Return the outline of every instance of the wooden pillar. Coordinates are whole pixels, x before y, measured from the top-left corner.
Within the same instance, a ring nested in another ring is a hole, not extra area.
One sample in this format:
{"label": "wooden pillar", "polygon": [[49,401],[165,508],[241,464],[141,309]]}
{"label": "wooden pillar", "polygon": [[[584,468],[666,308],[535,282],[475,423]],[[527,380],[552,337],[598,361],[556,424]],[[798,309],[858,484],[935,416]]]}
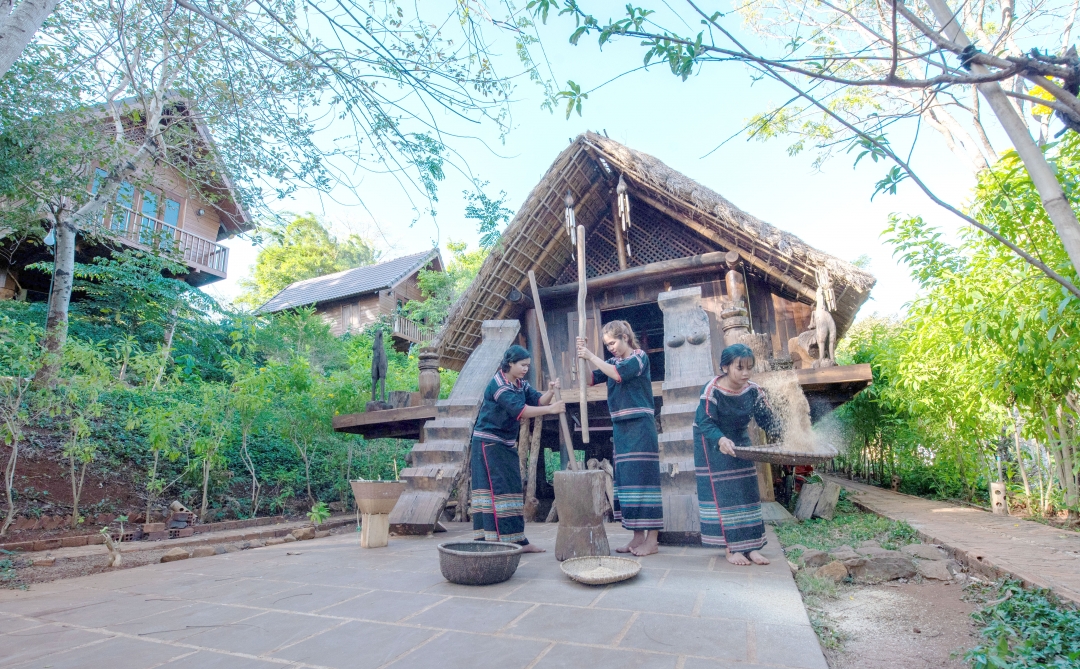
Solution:
{"label": "wooden pillar", "polygon": [[547,383],[543,370],[543,349],[540,337],[539,326],[535,308],[529,308],[524,314],[526,337],[531,360],[530,376],[529,381],[539,392],[547,392]]}

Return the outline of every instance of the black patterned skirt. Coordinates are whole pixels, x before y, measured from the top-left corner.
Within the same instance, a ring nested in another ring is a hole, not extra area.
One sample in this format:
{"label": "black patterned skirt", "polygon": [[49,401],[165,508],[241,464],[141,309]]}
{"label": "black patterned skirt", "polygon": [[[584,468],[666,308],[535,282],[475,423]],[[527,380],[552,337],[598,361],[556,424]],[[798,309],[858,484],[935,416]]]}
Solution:
{"label": "black patterned skirt", "polygon": [[515,447],[474,436],[471,445],[471,511],[475,540],[510,542],[525,545],[529,543],[524,534],[523,493],[518,453]]}
{"label": "black patterned skirt", "polygon": [[757,469],[754,462],[726,455],[720,451],[717,443],[708,444],[696,426],[693,431],[696,473],[702,541],[704,545],[725,547],[731,552],[746,552],[760,549],[766,544],[765,531],[762,517]]}
{"label": "black patterned skirt", "polygon": [[615,519],[621,521],[624,528],[630,530],[663,530],[663,513],[659,461],[658,438],[654,418],[650,415],[644,415],[638,418],[613,422]]}

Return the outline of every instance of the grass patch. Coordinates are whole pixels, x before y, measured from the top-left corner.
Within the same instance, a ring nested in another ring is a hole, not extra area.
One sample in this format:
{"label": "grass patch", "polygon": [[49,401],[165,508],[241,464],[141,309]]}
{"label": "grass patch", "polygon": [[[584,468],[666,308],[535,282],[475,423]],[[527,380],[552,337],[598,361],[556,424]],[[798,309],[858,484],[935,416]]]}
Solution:
{"label": "grass patch", "polygon": [[1018,581],[1004,580],[992,585],[972,585],[968,592],[983,606],[971,615],[981,628],[980,635],[983,641],[965,655],[965,659],[976,669],[1018,669],[1032,667],[1073,668],[1080,667],[1080,611],[1066,607],[1050,591],[1037,589],[1025,590]]}
{"label": "grass patch", "polygon": [[897,549],[904,545],[919,542],[916,533],[907,523],[860,511],[846,498],[846,491],[842,491],[833,520],[816,519],[778,524],[775,531],[783,547],[800,544],[809,548],[828,551],[843,545],[855,546],[862,541],[877,540],[884,548]]}

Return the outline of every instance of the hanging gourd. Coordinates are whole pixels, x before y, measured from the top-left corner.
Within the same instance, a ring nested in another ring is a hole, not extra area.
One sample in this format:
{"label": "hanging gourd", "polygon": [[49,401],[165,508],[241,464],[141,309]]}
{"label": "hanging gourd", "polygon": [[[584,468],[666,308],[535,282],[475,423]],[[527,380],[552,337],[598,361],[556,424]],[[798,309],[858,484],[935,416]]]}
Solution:
{"label": "hanging gourd", "polygon": [[628,257],[632,257],[632,254],[629,239],[629,228],[631,227],[630,210],[630,204],[626,185],[623,176],[620,174],[617,190],[618,211],[621,226],[624,233],[626,252]]}
{"label": "hanging gourd", "polygon": [[567,232],[571,239],[572,245],[577,246],[577,228],[576,217],[574,211],[574,206],[575,202],[571,191],[569,188],[564,199],[565,209],[565,224]]}

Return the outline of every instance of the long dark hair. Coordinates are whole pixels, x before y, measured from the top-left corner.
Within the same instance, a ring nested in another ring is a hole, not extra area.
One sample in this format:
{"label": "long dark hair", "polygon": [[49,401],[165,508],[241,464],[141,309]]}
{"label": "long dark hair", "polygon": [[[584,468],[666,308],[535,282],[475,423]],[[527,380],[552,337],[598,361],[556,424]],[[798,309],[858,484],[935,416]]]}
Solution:
{"label": "long dark hair", "polygon": [[744,344],[733,344],[723,349],[720,359],[721,377],[727,374],[722,370],[729,366],[739,359],[749,359],[751,367],[756,364],[756,358],[752,349],[748,346]]}
{"label": "long dark hair", "polygon": [[504,373],[508,372],[512,364],[531,357],[529,351],[518,345],[511,345],[505,352],[499,369]]}

